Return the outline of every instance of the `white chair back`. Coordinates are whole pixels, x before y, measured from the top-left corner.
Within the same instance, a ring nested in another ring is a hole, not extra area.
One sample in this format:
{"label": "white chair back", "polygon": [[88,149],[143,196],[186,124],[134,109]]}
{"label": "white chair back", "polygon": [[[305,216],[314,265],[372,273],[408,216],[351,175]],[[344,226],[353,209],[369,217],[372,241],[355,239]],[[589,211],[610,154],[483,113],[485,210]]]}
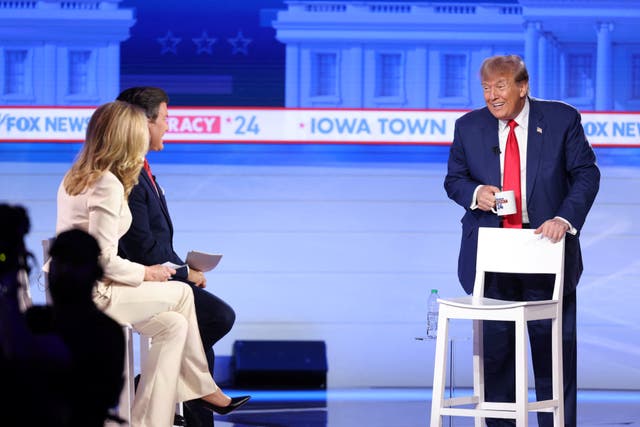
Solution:
{"label": "white chair back", "polygon": [[476,274],[473,293],[474,302],[478,302],[484,295],[484,288],[485,272],[548,274],[555,274],[554,290],[552,300],[557,301],[561,300],[563,288],[564,240],[554,243],[529,229],[514,229],[479,227],[476,267]]}

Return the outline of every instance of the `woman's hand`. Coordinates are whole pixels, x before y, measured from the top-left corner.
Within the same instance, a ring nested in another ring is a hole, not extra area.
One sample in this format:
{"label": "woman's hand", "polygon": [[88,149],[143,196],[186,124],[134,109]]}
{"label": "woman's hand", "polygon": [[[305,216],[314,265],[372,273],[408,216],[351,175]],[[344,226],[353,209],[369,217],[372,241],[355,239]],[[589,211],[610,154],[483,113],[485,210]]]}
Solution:
{"label": "woman's hand", "polygon": [[152,266],[145,266],[145,270],[144,281],[153,281],[160,282],[169,280],[171,276],[172,276],[176,273],[175,269],[166,266],[160,265],[154,265]]}

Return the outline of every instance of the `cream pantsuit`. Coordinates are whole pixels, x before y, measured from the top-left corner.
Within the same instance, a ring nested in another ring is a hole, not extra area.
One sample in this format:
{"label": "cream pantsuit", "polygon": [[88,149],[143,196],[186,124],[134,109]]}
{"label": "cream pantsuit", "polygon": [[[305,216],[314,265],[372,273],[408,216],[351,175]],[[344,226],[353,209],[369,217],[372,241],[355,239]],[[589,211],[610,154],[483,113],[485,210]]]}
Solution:
{"label": "cream pantsuit", "polygon": [[131,262],[117,256],[118,239],[126,232],[131,223],[131,216],[121,183],[112,173],[106,172],[94,185],[81,194],[74,196],[68,195],[61,183],[58,193],[56,234],[74,227],[88,232],[96,238],[101,248],[101,262],[105,271],[104,282],[99,282],[94,295],[95,304],[120,323],[130,323],[141,334],[151,337],[152,345],[146,364],[142,368],[141,378],[134,400],[131,423],[132,427],[159,427],[172,425],[174,406],[176,402],[194,399],[215,392],[217,387],[209,372],[196,321],[192,290],[184,283],[175,281],[161,282],[144,282],[144,265]]}

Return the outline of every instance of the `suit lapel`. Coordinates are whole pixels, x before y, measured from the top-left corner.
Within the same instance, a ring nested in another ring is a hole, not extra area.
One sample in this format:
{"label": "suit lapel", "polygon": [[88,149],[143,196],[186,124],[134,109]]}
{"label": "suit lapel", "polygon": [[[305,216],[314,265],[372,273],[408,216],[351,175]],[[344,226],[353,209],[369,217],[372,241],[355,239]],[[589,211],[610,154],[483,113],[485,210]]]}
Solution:
{"label": "suit lapel", "polygon": [[156,180],[155,186],[147,174],[143,171],[140,175],[141,178],[148,190],[152,195],[151,197],[156,197],[159,203],[162,212],[172,233],[173,233],[173,229],[171,220],[165,198],[162,190]]}
{"label": "suit lapel", "polygon": [[544,132],[545,128],[544,121],[544,116],[538,107],[538,103],[534,100],[529,98],[530,106],[528,130],[526,167],[527,167],[526,183],[527,187],[526,192],[527,200],[532,200],[532,194],[539,168],[544,139]]}
{"label": "suit lapel", "polygon": [[498,130],[498,120],[489,113],[488,109],[486,109],[486,115],[481,126],[481,152],[480,154],[483,158],[484,165],[488,165],[487,171],[488,175],[484,181],[486,183],[501,188],[500,149]]}

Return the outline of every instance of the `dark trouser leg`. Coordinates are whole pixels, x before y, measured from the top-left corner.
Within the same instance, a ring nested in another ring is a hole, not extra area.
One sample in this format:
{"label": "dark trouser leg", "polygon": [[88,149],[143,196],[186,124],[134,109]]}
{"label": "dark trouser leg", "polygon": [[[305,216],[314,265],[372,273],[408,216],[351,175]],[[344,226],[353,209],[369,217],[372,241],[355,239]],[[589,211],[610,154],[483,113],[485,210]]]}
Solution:
{"label": "dark trouser leg", "polygon": [[[564,387],[564,425],[567,427],[576,427],[577,413],[577,402],[578,386],[577,382],[578,370],[576,336],[576,291],[563,296],[562,307],[562,363]],[[554,423],[549,423],[550,427]]]}
{"label": "dark trouser leg", "polygon": [[[492,402],[515,402],[515,332],[514,322],[490,321],[483,321],[483,330],[484,362],[485,384],[485,400]],[[516,300],[520,298],[517,283],[513,283],[513,275],[499,274],[487,274],[485,285],[485,296],[489,298]],[[515,420],[487,418],[486,422],[489,427],[515,426]]]}
{"label": "dark trouser leg", "polygon": [[576,294],[575,291],[571,293],[563,296],[563,357],[564,403],[565,427],[576,427],[577,423],[577,331],[576,322],[577,305]]}
{"label": "dark trouser leg", "polygon": [[[512,322],[484,322],[485,370],[485,392],[487,401],[515,401],[514,391],[515,387],[514,335]],[[565,408],[565,427],[576,427],[577,366],[576,347],[576,296],[573,292],[563,297],[563,372]],[[487,279],[485,297],[513,300],[539,300],[550,299],[553,287],[553,278],[543,275],[529,276],[505,274],[490,274]],[[543,400],[552,398],[551,361],[551,321],[531,321],[528,325],[537,399]],[[538,422],[540,427],[553,427],[553,416],[547,413],[538,413]],[[516,425],[510,420],[487,419],[487,425],[492,427]]]}
{"label": "dark trouser leg", "polygon": [[204,289],[192,285],[197,320],[204,349],[210,369],[213,373],[214,363],[214,358],[213,345],[226,335],[231,329],[235,321],[235,312],[226,302]]}
{"label": "dark trouser leg", "polygon": [[[491,402],[515,402],[515,387],[514,326],[513,322],[483,321],[484,364],[485,382],[485,400]],[[515,420],[487,418],[486,423],[490,427],[515,426]]]}
{"label": "dark trouser leg", "polygon": [[[563,357],[564,412],[564,423],[566,427],[576,427],[577,384],[576,305],[576,294],[573,292],[563,296],[563,329],[562,333]],[[546,330],[532,333],[531,326],[529,330],[531,338],[535,378],[536,391],[538,400],[552,399],[551,357],[551,347],[550,320],[543,323]],[[551,413],[538,413],[538,422],[540,427],[553,427],[553,418]],[[538,330],[541,325],[535,325]],[[529,322],[532,324],[541,322]]]}

